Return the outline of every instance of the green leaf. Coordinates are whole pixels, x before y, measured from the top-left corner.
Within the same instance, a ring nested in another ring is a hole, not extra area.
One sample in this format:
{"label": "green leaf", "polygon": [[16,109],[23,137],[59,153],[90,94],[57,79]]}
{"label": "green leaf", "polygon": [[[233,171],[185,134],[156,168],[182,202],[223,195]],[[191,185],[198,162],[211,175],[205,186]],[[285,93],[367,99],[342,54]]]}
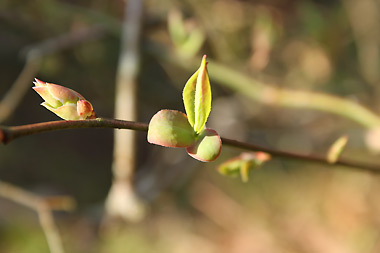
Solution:
{"label": "green leaf", "polygon": [[147,138],[149,143],[155,144],[168,147],[187,147],[191,145],[195,142],[196,138],[195,134],[193,129],[189,123],[187,117],[184,113],[178,111],[172,110],[161,110],[154,115],[149,123],[148,134]]}
{"label": "green leaf", "polygon": [[347,144],[348,140],[348,136],[344,135],[337,139],[330,147],[327,154],[327,161],[332,164],[337,162],[336,161],[340,158],[339,157]]}
{"label": "green leaf", "polygon": [[243,182],[248,182],[251,171],[256,168],[260,167],[263,163],[267,161],[271,158],[269,154],[262,152],[245,152],[240,155],[234,158],[230,159],[218,166],[217,170],[218,170],[220,174],[227,176],[235,177],[240,176]]}
{"label": "green leaf", "polygon": [[201,64],[200,68],[193,74],[187,82],[183,91],[183,97],[185,108],[188,118],[190,124],[198,135],[203,130],[211,110],[211,90],[207,68],[206,55],[204,55]]}
{"label": "green leaf", "polygon": [[239,176],[241,173],[240,171],[244,163],[250,163],[246,161],[239,158],[241,157],[235,157],[219,165],[217,169],[219,172],[221,174],[226,176],[235,177]]}
{"label": "green leaf", "polygon": [[191,156],[196,159],[201,161],[206,162],[214,161],[219,155],[221,151],[222,143],[220,137],[216,131],[211,129],[209,129],[205,128],[198,137],[196,141],[191,146],[186,148],[186,150],[190,156]]}
{"label": "green leaf", "polygon": [[189,124],[190,122],[191,127],[194,127],[195,117],[195,96],[196,82],[199,70],[197,70],[190,78],[187,82],[184,88],[183,93],[183,98],[185,109],[188,118]]}

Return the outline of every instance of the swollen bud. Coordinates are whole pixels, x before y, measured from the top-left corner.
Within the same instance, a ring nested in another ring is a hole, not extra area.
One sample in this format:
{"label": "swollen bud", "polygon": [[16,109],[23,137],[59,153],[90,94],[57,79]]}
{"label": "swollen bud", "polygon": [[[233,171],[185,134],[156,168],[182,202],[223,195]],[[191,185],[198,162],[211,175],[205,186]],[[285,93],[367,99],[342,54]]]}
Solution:
{"label": "swollen bud", "polygon": [[188,121],[187,116],[183,113],[178,111],[172,110],[161,110],[153,116],[149,124],[147,140],[150,143],[167,147],[187,147],[191,145],[195,140],[195,134],[191,126]]}
{"label": "swollen bud", "polygon": [[198,137],[196,141],[190,146],[186,148],[187,153],[194,158],[203,162],[210,162],[215,160],[220,154],[222,146],[222,143],[220,137],[216,131],[211,129],[205,128]]}
{"label": "swollen bud", "polygon": [[63,119],[68,120],[81,120],[95,118],[95,113],[93,109],[92,104],[88,101],[81,95],[75,91],[65,87],[56,84],[48,83],[35,79],[34,85],[33,89],[46,101],[40,104]]}

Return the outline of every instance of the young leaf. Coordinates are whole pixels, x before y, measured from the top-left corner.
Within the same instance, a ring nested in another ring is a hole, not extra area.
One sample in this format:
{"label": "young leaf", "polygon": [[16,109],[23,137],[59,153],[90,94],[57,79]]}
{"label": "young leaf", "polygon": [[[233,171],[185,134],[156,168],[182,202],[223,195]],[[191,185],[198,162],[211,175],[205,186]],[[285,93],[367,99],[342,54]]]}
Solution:
{"label": "young leaf", "polygon": [[201,64],[200,68],[193,74],[187,82],[183,91],[183,97],[185,108],[188,118],[190,124],[198,135],[204,128],[206,122],[211,110],[211,89],[207,69],[206,55],[204,55]]}
{"label": "young leaf", "polygon": [[244,153],[221,164],[217,169],[220,174],[228,176],[235,177],[240,176],[243,182],[248,182],[251,171],[256,168],[260,167],[263,163],[267,161],[271,158],[269,154],[262,152],[244,152]]}
{"label": "young leaf", "polygon": [[220,137],[215,130],[205,128],[198,137],[196,141],[189,147],[186,148],[186,150],[190,156],[194,158],[203,162],[207,162],[214,161],[219,155],[221,151],[222,143]]}
{"label": "young leaf", "polygon": [[343,151],[348,141],[348,136],[344,135],[337,139],[330,147],[327,154],[327,161],[332,164],[336,162]]}
{"label": "young leaf", "polygon": [[252,170],[252,162],[248,161],[243,161],[241,165],[240,172],[241,180],[245,183],[249,181],[249,176]]}
{"label": "young leaf", "polygon": [[189,123],[187,118],[185,114],[181,112],[173,110],[161,110],[154,115],[149,123],[148,134],[147,138],[149,143],[155,144],[168,147],[187,147],[193,144],[195,140],[195,134],[193,129]]}
{"label": "young leaf", "polygon": [[191,127],[194,127],[195,117],[195,94],[196,82],[199,70],[197,70],[189,79],[185,85],[183,92],[183,98],[186,114],[188,118],[189,124],[190,122]]}

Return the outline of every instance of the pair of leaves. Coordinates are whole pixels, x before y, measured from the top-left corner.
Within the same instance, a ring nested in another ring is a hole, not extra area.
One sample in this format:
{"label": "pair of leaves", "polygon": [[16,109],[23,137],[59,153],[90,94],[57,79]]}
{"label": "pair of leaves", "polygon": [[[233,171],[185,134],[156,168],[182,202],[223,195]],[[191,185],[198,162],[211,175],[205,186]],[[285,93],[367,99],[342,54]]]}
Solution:
{"label": "pair of leaves", "polygon": [[185,148],[189,155],[201,161],[207,162],[215,160],[219,156],[221,149],[221,139],[215,130],[205,128],[205,124],[210,113],[211,109],[211,90],[207,68],[206,55],[204,55],[200,67],[190,78],[187,82],[183,91],[183,99],[187,115],[181,112],[173,110],[161,110],[153,116],[149,124],[148,133],[148,142],[167,147],[180,147]]}

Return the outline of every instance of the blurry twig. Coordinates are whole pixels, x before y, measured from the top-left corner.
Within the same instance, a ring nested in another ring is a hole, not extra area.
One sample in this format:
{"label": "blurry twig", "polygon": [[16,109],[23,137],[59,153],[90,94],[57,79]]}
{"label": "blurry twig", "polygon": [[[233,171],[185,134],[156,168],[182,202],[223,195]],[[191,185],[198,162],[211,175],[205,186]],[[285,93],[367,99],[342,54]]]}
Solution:
{"label": "blurry twig", "polygon": [[8,183],[0,181],[0,196],[7,199],[11,200],[19,204],[27,207],[37,212],[41,226],[45,234],[48,244],[51,253],[63,253],[64,249],[62,244],[62,240],[57,227],[54,221],[54,218],[52,212],[54,210],[63,210],[68,211],[73,209],[75,205],[74,201],[71,197],[65,196],[59,196],[52,198],[48,198],[46,199]]}
{"label": "blurry twig", "polygon": [[0,102],[0,122],[4,122],[13,112],[24,96],[31,84],[31,80],[35,77],[40,68],[40,63],[44,56],[75,46],[81,43],[101,37],[105,34],[105,29],[98,25],[85,29],[77,30],[61,36],[43,41],[34,45],[29,46],[23,49],[21,53],[25,55],[25,65],[18,77]]}
{"label": "blurry twig", "polygon": [[[128,129],[147,132],[148,130],[148,124],[144,123],[102,118],[97,118],[97,119],[70,121],[57,121],[45,122],[27,125],[7,127],[5,126],[0,126],[0,143],[7,143],[19,137],[45,132],[67,129],[84,128],[109,128]],[[253,151],[262,151],[275,157],[279,157],[323,164],[329,166],[339,165],[359,170],[364,170],[375,173],[380,173],[380,165],[363,163],[339,158],[334,164],[330,164],[324,156],[311,155],[307,155],[299,153],[283,151],[249,143],[221,137],[223,145]]]}
{"label": "blurry twig", "polygon": [[380,24],[379,26],[380,18],[380,13],[378,1],[374,0],[363,0],[359,1],[353,0],[344,0],[342,2],[348,15],[348,19],[350,23],[357,47],[358,55],[359,67],[364,78],[368,82],[374,87],[378,89],[378,84],[380,76],[379,71],[380,64],[379,60],[380,46],[380,39],[379,34]]}
{"label": "blurry twig", "polygon": [[38,71],[40,66],[40,57],[35,54],[32,51],[27,54],[26,59],[25,65],[23,69],[11,87],[0,102],[0,122],[4,122],[13,112],[26,93],[31,81],[34,77]]}
{"label": "blurry twig", "polygon": [[[235,217],[239,217],[240,221],[245,220],[244,218],[246,215],[242,206],[232,198],[228,196],[220,189],[216,186],[208,182],[204,181],[196,182],[195,191],[190,198],[190,202],[193,207],[205,215],[209,219],[222,228],[227,229],[231,228],[235,228],[239,226],[238,221]],[[198,194],[199,191],[202,194]],[[222,209],[219,207],[223,207]]]}
{"label": "blurry twig", "polygon": [[[133,121],[137,120],[137,95],[137,79],[140,59],[139,52],[139,43],[142,23],[143,0],[128,0],[125,4],[124,20],[122,28],[121,46],[119,62],[116,80],[116,90],[115,113],[115,118],[125,119]],[[138,221],[144,216],[145,210],[143,204],[135,193],[133,185],[133,177],[136,164],[135,159],[136,150],[135,133],[131,131],[121,131],[115,130],[114,135],[114,152],[112,168],[114,177],[112,185],[108,196],[106,200],[106,209],[107,215],[113,217],[118,216],[126,220],[133,221]]]}

